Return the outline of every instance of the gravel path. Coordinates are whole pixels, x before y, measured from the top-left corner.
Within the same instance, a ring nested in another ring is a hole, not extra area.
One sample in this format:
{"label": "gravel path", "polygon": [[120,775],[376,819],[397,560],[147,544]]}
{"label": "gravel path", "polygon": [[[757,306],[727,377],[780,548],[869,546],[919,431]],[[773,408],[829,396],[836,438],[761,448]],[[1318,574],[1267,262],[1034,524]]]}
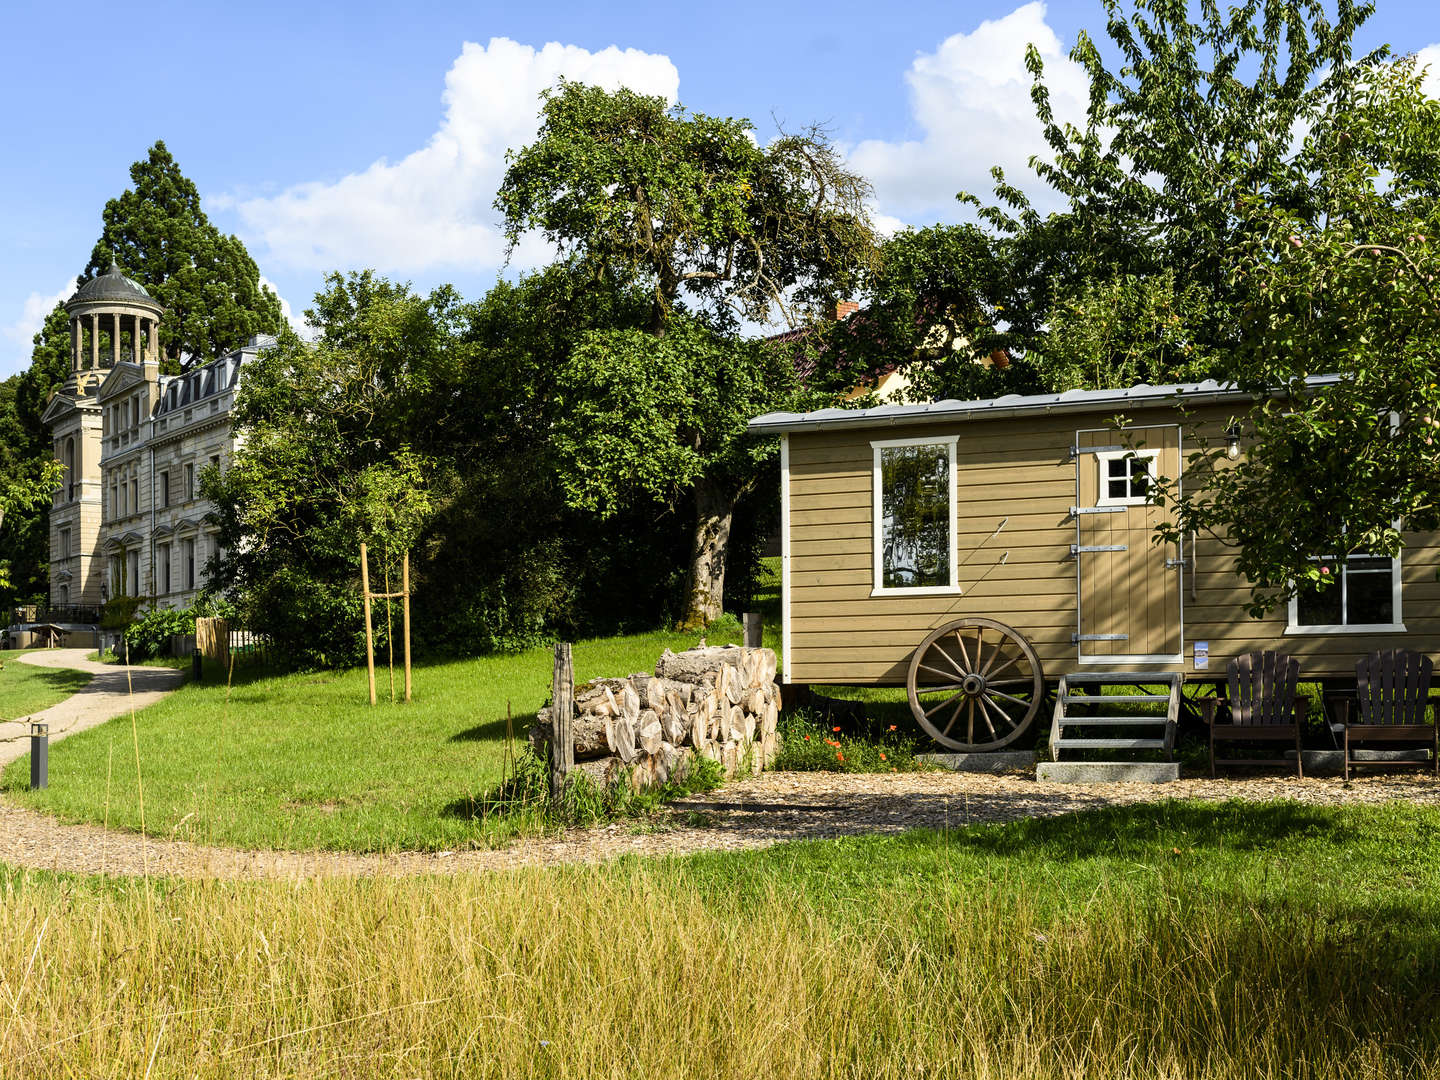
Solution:
{"label": "gravel path", "polygon": [[145,667],[123,668],[86,659],[91,650],[82,648],[60,648],[26,653],[12,661],[44,668],[74,669],[94,675],[85,687],[58,704],[28,717],[0,723],[0,768],[29,752],[29,721],[49,722],[52,742],[124,714],[132,708],[139,710],[155,702],[182,683],[183,673],[169,668]]}
{"label": "gravel path", "polygon": [[[862,834],[892,834],[920,826],[949,827],[1075,812],[1104,806],[1172,798],[1289,800],[1327,804],[1405,801],[1440,806],[1440,782],[1424,774],[1364,776],[1346,784],[1334,779],[1297,779],[1287,776],[1239,779],[1191,779],[1163,785],[1133,784],[1074,785],[1042,783],[1022,774],[996,776],[941,771],[899,774],[771,773],[738,781],[716,792],[683,800],[638,831],[632,822],[517,842],[501,850],[381,854],[225,849],[85,825],[69,825],[10,801],[0,801],[0,864],[74,873],[287,880],[320,877],[451,873],[567,863],[594,863],[624,855],[678,855],[701,851],[753,849],[784,841]],[[28,719],[48,720],[54,740],[156,702],[183,681],[180,671],[141,667],[126,669],[88,661],[85,649],[54,649],[22,655],[19,662],[93,672],[93,680],[69,699]],[[0,767],[28,751],[28,725],[24,721],[0,724]]]}
{"label": "gravel path", "polygon": [[[1440,783],[1428,776],[1366,776],[1345,786],[1340,780],[1278,778],[1182,781],[1164,785],[1122,784],[1079,786],[1041,783],[1022,775],[998,776],[938,772],[879,775],[773,773],[736,783],[714,793],[684,800],[642,834],[626,823],[516,843],[502,850],[380,855],[318,852],[248,851],[214,848],[83,825],[62,825],[51,817],[8,803],[0,804],[0,862],[17,866],[83,873],[288,880],[317,877],[453,873],[566,863],[594,863],[626,854],[661,855],[756,848],[783,841],[867,833],[894,834],[918,826],[954,826],[1060,814],[1106,806],[1175,797],[1277,799],[1326,804],[1405,801],[1440,806]],[[691,824],[691,815],[704,817],[705,825]]]}

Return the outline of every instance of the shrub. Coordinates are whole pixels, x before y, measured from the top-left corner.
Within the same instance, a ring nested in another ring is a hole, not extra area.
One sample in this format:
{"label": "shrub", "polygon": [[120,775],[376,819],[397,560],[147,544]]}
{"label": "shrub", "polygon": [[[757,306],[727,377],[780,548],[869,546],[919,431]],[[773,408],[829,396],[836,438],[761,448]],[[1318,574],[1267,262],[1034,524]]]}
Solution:
{"label": "shrub", "polygon": [[123,638],[131,661],[148,659],[164,654],[172,636],[194,634],[196,613],[193,609],[178,609],[161,608],[147,611],[124,628]]}
{"label": "shrub", "polygon": [[136,610],[143,601],[139,598],[130,596],[116,596],[105,602],[100,608],[100,628],[107,630],[123,630],[133,621]]}

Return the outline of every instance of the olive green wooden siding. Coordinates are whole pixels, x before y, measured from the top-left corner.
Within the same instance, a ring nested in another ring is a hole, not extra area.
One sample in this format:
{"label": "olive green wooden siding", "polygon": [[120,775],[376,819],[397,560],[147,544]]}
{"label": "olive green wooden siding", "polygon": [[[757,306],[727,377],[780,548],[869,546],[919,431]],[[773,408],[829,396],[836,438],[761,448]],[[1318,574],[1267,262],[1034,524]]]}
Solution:
{"label": "olive green wooden siding", "polygon": [[[988,616],[1014,626],[1033,643],[1051,680],[1063,673],[1105,669],[1106,664],[1081,664],[1072,634],[1077,632],[1076,520],[1069,513],[1077,498],[1077,464],[1069,453],[1078,431],[1104,427],[1112,414],[1071,414],[1045,418],[964,422],[791,434],[789,439],[789,639],[786,643],[786,678],[801,683],[903,684],[910,653],[931,629],[966,615]],[[1233,558],[1219,542],[1204,539],[1189,555],[1196,579],[1162,567],[1174,548],[1146,551],[1132,522],[1127,528],[1131,555],[1095,570],[1106,575],[1101,586],[1115,607],[1128,604],[1130,623],[1171,624],[1183,602],[1183,663],[1146,663],[1145,669],[1193,672],[1193,642],[1209,642],[1209,676],[1222,675],[1228,658],[1261,648],[1280,649],[1299,657],[1306,677],[1353,675],[1355,659],[1376,648],[1404,645],[1440,655],[1440,549],[1434,535],[1409,535],[1401,566],[1404,633],[1285,634],[1288,615],[1284,608],[1256,621],[1244,611],[1250,590],[1232,570]],[[873,441],[957,435],[957,557],[962,595],[873,595]],[[1172,409],[1137,410],[1131,418],[1137,426],[1175,425],[1180,419]],[[1160,649],[1170,627],[1144,624],[1135,637]],[[1222,430],[1227,417],[1217,410],[1200,418],[1210,432]],[[1149,530],[1159,512],[1147,507],[1138,512]],[[1176,455],[1194,449],[1188,426]],[[1141,652],[1123,642],[1114,652]],[[1081,457],[1086,468],[1095,468],[1093,456]]]}

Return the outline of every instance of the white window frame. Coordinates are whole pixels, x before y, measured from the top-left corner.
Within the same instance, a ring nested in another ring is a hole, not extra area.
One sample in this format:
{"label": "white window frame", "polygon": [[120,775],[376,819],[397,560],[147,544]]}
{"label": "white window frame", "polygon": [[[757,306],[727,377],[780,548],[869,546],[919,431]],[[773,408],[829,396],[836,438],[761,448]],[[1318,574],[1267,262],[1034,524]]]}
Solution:
{"label": "white window frame", "polygon": [[[958,435],[872,441],[872,515],[873,521],[872,554],[873,579],[871,596],[961,595],[963,591],[958,582],[958,474],[957,457]],[[882,450],[913,446],[945,446],[949,465],[948,489],[949,559],[949,584],[936,586],[884,587],[883,580]]]}
{"label": "white window frame", "polygon": [[[1144,460],[1149,478],[1149,488],[1153,491],[1158,478],[1158,459],[1161,451],[1157,449],[1119,450],[1100,451],[1095,453],[1098,473],[1097,506],[1143,506],[1148,504],[1148,495],[1112,497],[1108,494],[1109,480],[1108,463],[1115,460],[1128,459]],[[1130,487],[1131,475],[1127,468],[1126,479],[1127,492]]]}
{"label": "white window frame", "polygon": [[[1291,597],[1288,604],[1287,626],[1284,632],[1287,636],[1381,633],[1399,633],[1408,632],[1403,620],[1402,597],[1402,550],[1391,559],[1392,608],[1394,621],[1390,623],[1352,623],[1308,625],[1298,623],[1298,597]],[[1343,589],[1348,587],[1342,577],[1335,587]],[[1377,557],[1355,552],[1351,557]],[[1332,561],[1338,566],[1341,561],[1337,558]],[[1345,605],[1342,600],[1342,614]]]}

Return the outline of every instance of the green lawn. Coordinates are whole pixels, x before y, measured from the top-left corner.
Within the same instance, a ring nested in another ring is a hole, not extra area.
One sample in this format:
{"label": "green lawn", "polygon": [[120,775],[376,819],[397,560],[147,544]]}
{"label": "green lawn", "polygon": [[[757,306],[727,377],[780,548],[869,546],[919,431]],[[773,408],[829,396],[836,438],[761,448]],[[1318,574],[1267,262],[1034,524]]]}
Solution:
{"label": "green lawn", "polygon": [[65,669],[45,669],[17,662],[17,658],[28,650],[0,650],[0,721],[24,718],[57,703],[88,683],[91,677],[88,673]]}
{"label": "green lawn", "polygon": [[[388,673],[377,672],[381,705],[368,706],[365,670],[264,677],[238,668],[232,691],[208,674],[205,683],[187,685],[136,716],[142,786],[138,784],[129,720],[111,722],[52,746],[48,789],[28,791],[28,763],[18,760],[0,778],[9,796],[70,821],[108,821],[112,827],[140,829],[142,789],[145,828],[151,833],[235,846],[369,850],[444,850],[495,842],[472,818],[474,797],[491,789],[501,778],[507,703],[512,708],[517,742],[522,742],[537,709],[548,696],[554,657],[549,648],[509,655],[417,666],[413,704],[390,705]],[[688,648],[696,639],[663,632],[576,643],[576,680],[651,670],[663,647]],[[709,644],[728,644],[733,635],[711,632]]]}
{"label": "green lawn", "polygon": [[349,1075],[360,1061],[367,1076],[746,1078],[1426,1077],[1440,1060],[1440,810],[1402,806],[1327,808],[1289,804],[1166,802],[997,826],[793,844],[757,851],[427,879],[229,883],[108,881],[0,871],[0,980],[21,989],[0,1030],[0,1056],[21,1075]]}

